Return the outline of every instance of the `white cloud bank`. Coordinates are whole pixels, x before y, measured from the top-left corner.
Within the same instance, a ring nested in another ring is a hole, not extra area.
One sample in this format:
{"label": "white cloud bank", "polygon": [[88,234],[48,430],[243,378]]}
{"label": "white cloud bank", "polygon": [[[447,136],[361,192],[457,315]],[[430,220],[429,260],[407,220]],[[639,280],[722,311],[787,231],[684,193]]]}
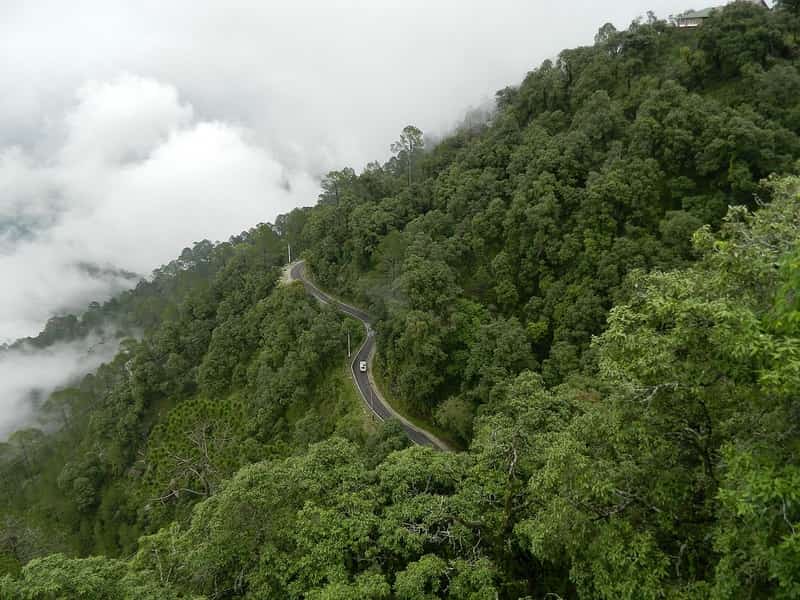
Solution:
{"label": "white cloud bank", "polygon": [[145,274],[178,255],[181,248],[203,238],[220,240],[301,204],[312,203],[317,191],[317,183],[305,175],[288,172],[261,147],[252,143],[246,130],[230,124],[197,120],[192,107],[180,101],[176,88],[147,78],[125,75],[106,82],[91,81],[80,88],[73,106],[51,124],[46,154],[35,156],[18,147],[0,149],[0,282],[0,342],[39,332],[45,320],[58,311],[80,308],[91,300],[101,300],[126,283],[123,279],[92,277],[82,265],[89,264]]}

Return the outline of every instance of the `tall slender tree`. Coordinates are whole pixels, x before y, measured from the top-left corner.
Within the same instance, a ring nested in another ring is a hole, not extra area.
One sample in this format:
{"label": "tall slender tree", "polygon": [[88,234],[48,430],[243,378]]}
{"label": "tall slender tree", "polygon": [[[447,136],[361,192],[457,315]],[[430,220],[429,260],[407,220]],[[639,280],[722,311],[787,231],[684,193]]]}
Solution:
{"label": "tall slender tree", "polygon": [[403,130],[398,141],[393,143],[391,147],[392,152],[396,154],[398,159],[405,162],[407,171],[408,185],[410,186],[412,182],[412,176],[413,162],[415,154],[424,149],[424,144],[423,131],[412,125],[408,125]]}

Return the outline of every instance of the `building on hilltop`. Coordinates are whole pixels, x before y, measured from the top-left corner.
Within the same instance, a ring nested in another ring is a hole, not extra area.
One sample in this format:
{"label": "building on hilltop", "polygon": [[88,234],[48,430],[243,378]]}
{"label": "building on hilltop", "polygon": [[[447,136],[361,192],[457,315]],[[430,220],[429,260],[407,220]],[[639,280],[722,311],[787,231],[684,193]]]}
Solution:
{"label": "building on hilltop", "polygon": [[[703,22],[712,15],[713,12],[722,8],[721,6],[717,6],[698,10],[690,10],[674,18],[676,26],[680,28],[694,28],[702,26]],[[769,8],[764,0],[736,0],[736,1],[749,3],[758,5],[768,9]]]}
{"label": "building on hilltop", "polygon": [[703,23],[718,7],[710,7],[699,11],[691,10],[675,17],[676,26],[680,28],[693,28],[702,26]]}

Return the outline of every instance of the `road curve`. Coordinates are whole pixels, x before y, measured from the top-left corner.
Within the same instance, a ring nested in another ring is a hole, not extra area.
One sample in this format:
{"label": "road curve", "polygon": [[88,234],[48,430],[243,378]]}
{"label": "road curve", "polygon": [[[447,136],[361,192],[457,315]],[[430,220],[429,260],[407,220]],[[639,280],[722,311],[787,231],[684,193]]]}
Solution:
{"label": "road curve", "polygon": [[[398,420],[408,436],[414,443],[446,451],[450,450],[446,443],[430,433],[414,425],[393,410],[384,399],[377,387],[372,376],[372,363],[375,352],[375,335],[369,315],[364,311],[335,299],[322,291],[309,281],[305,273],[305,262],[301,260],[291,264],[287,268],[289,281],[298,281],[303,283],[308,293],[324,304],[328,304],[340,311],[362,322],[366,331],[366,338],[354,356],[350,364],[350,370],[354,383],[366,405],[375,416],[382,421],[393,418]],[[362,373],[357,366],[362,360],[368,363],[368,372]]]}

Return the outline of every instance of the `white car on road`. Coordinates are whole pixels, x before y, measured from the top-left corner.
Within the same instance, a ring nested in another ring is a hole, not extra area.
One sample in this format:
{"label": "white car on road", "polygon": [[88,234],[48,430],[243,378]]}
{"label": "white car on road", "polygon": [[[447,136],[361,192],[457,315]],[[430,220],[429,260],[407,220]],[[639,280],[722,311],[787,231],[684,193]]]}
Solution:
{"label": "white car on road", "polygon": [[367,362],[365,361],[360,361],[359,364],[359,371],[363,373],[366,373],[367,371]]}

